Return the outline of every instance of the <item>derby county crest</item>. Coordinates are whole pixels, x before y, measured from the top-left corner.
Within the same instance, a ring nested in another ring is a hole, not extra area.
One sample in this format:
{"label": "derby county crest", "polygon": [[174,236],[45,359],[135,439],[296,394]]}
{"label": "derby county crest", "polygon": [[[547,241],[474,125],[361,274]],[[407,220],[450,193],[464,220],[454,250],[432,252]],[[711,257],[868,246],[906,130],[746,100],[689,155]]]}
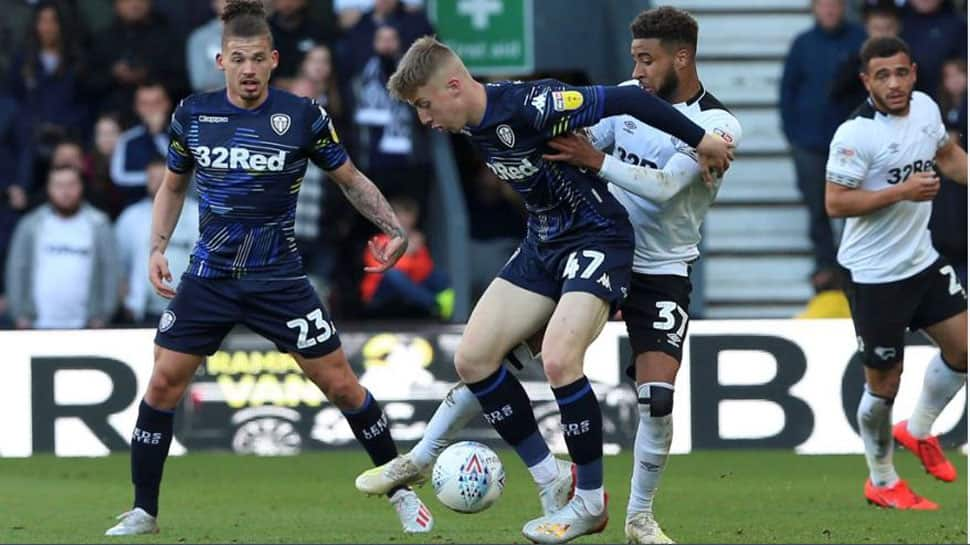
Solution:
{"label": "derby county crest", "polygon": [[506,124],[502,124],[497,127],[496,133],[501,142],[510,148],[513,148],[515,143],[515,135],[512,129]]}
{"label": "derby county crest", "polygon": [[291,124],[291,119],[289,115],[285,114],[275,114],[270,117],[271,126],[275,133],[281,136],[287,132]]}

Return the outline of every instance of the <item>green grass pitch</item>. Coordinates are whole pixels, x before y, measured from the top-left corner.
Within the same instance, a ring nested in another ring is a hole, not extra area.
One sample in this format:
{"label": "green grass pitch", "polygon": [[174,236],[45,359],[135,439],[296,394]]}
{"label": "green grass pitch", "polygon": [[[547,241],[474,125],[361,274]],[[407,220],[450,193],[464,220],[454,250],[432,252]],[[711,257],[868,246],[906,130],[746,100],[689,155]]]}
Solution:
{"label": "green grass pitch", "polygon": [[[524,521],[538,515],[538,501],[528,474],[511,451],[500,452],[508,473],[505,493],[494,507],[477,515],[461,515],[448,510],[435,500],[429,486],[418,490],[437,518],[433,532],[419,537],[403,535],[390,505],[383,498],[363,497],[353,487],[354,476],[369,465],[366,456],[360,451],[334,451],[283,458],[242,457],[229,454],[197,454],[169,459],[161,498],[160,535],[108,539],[101,534],[113,523],[113,516],[129,508],[131,495],[127,454],[93,459],[67,459],[41,456],[25,459],[0,459],[0,543],[429,543],[524,543],[520,530]],[[658,520],[673,539],[686,543],[967,543],[967,457],[955,452],[948,453],[960,473],[956,483],[939,483],[924,473],[912,454],[896,451],[897,468],[918,492],[942,504],[938,513],[896,512],[871,507],[863,501],[862,488],[866,472],[863,456],[801,456],[779,451],[724,451],[695,453],[671,458],[656,506]],[[628,492],[631,458],[629,454],[605,459],[611,521],[604,534],[581,538],[578,543],[623,543],[623,518]]]}

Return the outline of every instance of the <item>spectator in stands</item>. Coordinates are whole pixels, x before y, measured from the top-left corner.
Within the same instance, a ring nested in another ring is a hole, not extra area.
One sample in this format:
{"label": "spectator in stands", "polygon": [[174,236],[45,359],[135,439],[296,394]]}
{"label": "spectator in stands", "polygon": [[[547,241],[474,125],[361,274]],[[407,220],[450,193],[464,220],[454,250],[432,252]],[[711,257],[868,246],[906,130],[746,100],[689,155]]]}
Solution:
{"label": "spectator in stands", "polygon": [[[413,199],[398,197],[389,201],[408,237],[408,248],[392,269],[382,274],[374,273],[366,274],[361,284],[361,295],[368,312],[385,318],[436,317],[447,321],[453,313],[454,293],[447,276],[441,269],[436,267],[429,252],[424,235],[417,227],[420,211],[418,204]],[[366,266],[373,267],[378,265],[370,251],[364,251],[364,262]],[[381,234],[374,238],[377,245],[383,243],[386,235]]]}
{"label": "spectator in stands", "polygon": [[[27,192],[21,181],[25,178],[17,174],[18,166],[27,162],[17,159],[27,148],[21,137],[17,104],[12,98],[0,95],[0,271],[4,266],[11,236],[18,219],[28,205]],[[3,275],[0,275],[0,328],[9,327],[10,321],[7,312],[7,301]]]}
{"label": "spectator in stands", "polygon": [[[832,99],[840,104],[840,110],[850,112],[867,100],[868,94],[860,78],[861,64],[858,52],[849,58],[838,70],[832,86]],[[901,29],[900,12],[894,0],[868,0],[863,4],[862,11],[864,26],[868,38],[881,37],[895,37],[899,35]]]}
{"label": "spectator in stands", "polygon": [[[125,322],[143,326],[154,326],[167,306],[168,300],[155,293],[148,280],[148,270],[153,199],[162,182],[167,168],[165,160],[159,158],[150,162],[147,168],[147,197],[125,209],[118,219],[115,230],[121,273],[121,289]],[[165,253],[172,276],[176,283],[188,266],[191,253],[198,236],[198,204],[195,198],[187,197]]]}
{"label": "spectator in stands", "polygon": [[[967,282],[968,212],[967,200],[968,196],[966,186],[945,181],[941,182],[939,191],[934,199],[932,213],[929,225],[934,246],[953,266],[964,287],[968,286]],[[966,58],[945,60],[942,69],[942,81],[938,101],[941,107],[943,119],[951,138],[960,143],[961,147],[967,149],[967,98],[968,94],[967,63]]]}
{"label": "spectator in stands", "polygon": [[306,0],[273,0],[274,11],[269,20],[275,47],[280,53],[279,64],[273,74],[274,79],[289,79],[297,76],[303,58],[315,45],[331,43],[335,37],[335,30],[322,22],[311,19]]}
{"label": "spectator in stands", "polygon": [[401,51],[405,51],[418,37],[435,33],[423,10],[408,10],[397,0],[373,0],[373,9],[364,13],[357,22],[347,33],[342,41],[338,56],[339,60],[338,69],[345,77],[352,77],[359,73],[372,55],[374,38],[378,28],[382,26],[392,26],[398,30]]}
{"label": "spectator in stands", "polygon": [[422,129],[418,125],[413,111],[407,104],[392,99],[386,87],[388,79],[395,70],[402,54],[398,31],[390,25],[380,26],[374,37],[372,47],[373,55],[368,61],[355,84],[356,111],[355,116],[358,156],[357,163],[388,197],[407,194],[423,205],[428,186],[428,164],[427,151],[422,147],[423,140],[416,137]]}
{"label": "spectator in stands", "polygon": [[[311,97],[317,100],[319,104],[326,108],[332,119],[342,119],[344,114],[343,101],[340,95],[331,52],[330,48],[324,45],[317,45],[307,52],[301,65],[299,77],[306,80],[314,86]],[[343,134],[339,130],[337,134]]]}
{"label": "spectator in stands", "polygon": [[24,217],[16,227],[6,265],[6,282],[10,311],[18,328],[59,328],[104,327],[116,308],[118,297],[118,271],[110,222],[106,216],[83,201],[83,186],[80,172],[72,168],[60,168],[50,171],[47,187],[49,202]]}
{"label": "spectator in stands", "polygon": [[465,188],[470,236],[469,254],[473,260],[473,264],[469,268],[472,300],[477,300],[518,246],[525,233],[525,209],[522,199],[509,184],[497,178],[482,162],[474,176],[469,177],[471,181]]}
{"label": "spectator in stands", "polygon": [[953,58],[945,61],[942,68],[942,83],[940,89],[938,101],[941,108],[944,123],[952,137],[962,142],[962,146],[966,147],[966,135],[967,95],[968,83],[967,62],[966,58]]}
{"label": "spectator in stands", "polygon": [[940,87],[943,61],[950,58],[967,58],[967,22],[965,17],[957,13],[951,1],[939,0],[909,0],[903,13],[901,38],[905,39],[911,50],[913,59],[917,66],[917,74],[916,89],[935,97]]}
{"label": "spectator in stands", "polygon": [[[348,30],[359,22],[364,13],[365,13],[375,8],[375,0],[333,0],[333,9],[337,16],[339,27],[343,30]],[[417,12],[423,9],[424,5],[424,0],[401,0],[405,10],[412,12]]]}
{"label": "spectator in stands", "polygon": [[[66,138],[55,144],[50,160],[49,169],[56,169],[67,168],[76,170],[81,173],[82,181],[86,187],[87,183],[84,171],[86,165],[83,146],[80,141],[72,138]],[[43,203],[49,198],[47,195],[31,195],[30,203],[30,207]]]}
{"label": "spectator in stands", "polygon": [[839,66],[857,53],[865,38],[863,28],[844,20],[844,0],[813,0],[812,5],[815,18],[815,25],[795,38],[785,62],[780,92],[780,105],[783,129],[791,147],[799,188],[809,213],[809,232],[815,255],[815,270],[812,276],[812,285],[817,286],[830,281],[832,276],[838,274],[834,235],[824,204],[825,168],[829,143],[836,129],[849,112],[831,97],[831,87]]}
{"label": "spectator in stands", "polygon": [[176,96],[183,96],[186,89],[184,43],[163,17],[153,12],[151,0],[115,0],[115,18],[110,27],[95,37],[91,58],[92,72],[91,86],[102,96],[101,111],[121,111],[128,122],[133,94],[138,87],[150,81],[157,81]]}
{"label": "spectator in stands", "polygon": [[85,193],[87,200],[94,206],[107,213],[112,220],[116,219],[122,210],[124,196],[118,188],[112,181],[110,171],[112,157],[121,133],[121,126],[116,114],[102,114],[96,121],[92,140],[93,144],[91,151],[85,159],[85,176],[89,184],[86,188]]}
{"label": "spectator in stands", "polygon": [[[337,258],[332,243],[323,233],[323,224],[329,195],[325,172],[310,161],[302,181],[298,197],[294,230],[297,243],[306,272],[312,283],[324,299],[329,291],[329,280]],[[317,97],[320,90],[309,78],[301,77],[292,82],[289,90],[295,95],[310,98]],[[328,228],[333,228],[328,218],[327,223]]]}
{"label": "spectator in stands", "polygon": [[[18,167],[25,175],[47,166],[54,144],[66,136],[81,137],[83,127],[87,122],[87,102],[82,93],[83,65],[77,36],[71,25],[68,10],[60,3],[45,1],[36,5],[24,45],[15,56],[7,78],[7,87],[18,105],[30,152],[22,156],[32,164]],[[23,180],[25,186],[33,186],[36,180]]]}
{"label": "spectator in stands", "polygon": [[194,92],[204,92],[219,89],[225,86],[225,74],[217,67],[215,58],[221,51],[221,45],[223,24],[220,17],[225,6],[227,0],[213,0],[211,4],[215,17],[204,25],[194,30],[189,36],[186,49],[188,73],[191,87]]}
{"label": "spectator in stands", "polygon": [[166,157],[169,144],[168,125],[173,106],[166,90],[160,83],[148,82],[140,85],[135,94],[135,110],[140,120],[139,124],[121,134],[112,155],[110,173],[111,179],[123,195],[122,201],[125,206],[135,203],[146,196],[146,177],[145,170],[150,161],[157,157]]}

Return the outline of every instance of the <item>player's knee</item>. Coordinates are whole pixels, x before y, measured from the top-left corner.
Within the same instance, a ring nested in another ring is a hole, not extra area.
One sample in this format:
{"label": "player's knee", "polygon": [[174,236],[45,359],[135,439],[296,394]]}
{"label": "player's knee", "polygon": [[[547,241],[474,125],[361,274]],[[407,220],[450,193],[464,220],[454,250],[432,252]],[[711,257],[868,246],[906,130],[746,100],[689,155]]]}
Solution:
{"label": "player's knee", "polygon": [[325,388],[325,394],[329,401],[342,410],[352,410],[361,406],[365,400],[366,394],[355,377],[348,373],[349,376],[341,376],[332,378]]}
{"label": "player's knee", "polygon": [[145,401],[153,407],[167,410],[175,408],[183,392],[186,385],[169,375],[156,372],[151,377],[145,397]]}
{"label": "player's knee", "polygon": [[875,373],[873,372],[867,373],[866,381],[869,391],[873,394],[886,399],[895,399],[900,385],[901,373],[894,372],[891,370],[886,370],[888,371]]}
{"label": "player's knee", "polygon": [[550,383],[555,386],[560,386],[572,383],[583,375],[582,370],[581,359],[563,352],[554,350],[549,350],[548,356],[544,351],[542,359],[543,367],[546,375]]}
{"label": "player's knee", "polygon": [[501,363],[498,361],[490,361],[489,358],[483,356],[481,351],[476,350],[472,350],[467,347],[460,345],[456,351],[454,360],[456,372],[462,381],[466,384],[478,382],[493,374]]}

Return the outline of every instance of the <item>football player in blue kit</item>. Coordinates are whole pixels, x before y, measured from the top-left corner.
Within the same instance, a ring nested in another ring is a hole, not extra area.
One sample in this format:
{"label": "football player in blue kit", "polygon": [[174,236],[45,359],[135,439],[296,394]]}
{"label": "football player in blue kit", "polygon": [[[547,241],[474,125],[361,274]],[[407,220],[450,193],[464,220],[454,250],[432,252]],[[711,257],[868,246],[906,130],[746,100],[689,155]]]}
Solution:
{"label": "football player in blue kit", "polygon": [[[224,29],[218,66],[226,72],[226,89],[186,97],[172,116],[167,175],[154,200],[149,278],[158,293],[172,300],[157,326],[154,369],[140,408],[131,443],[131,468],[135,504],[106,535],[133,535],[157,532],[158,499],[163,467],[172,440],[174,410],[204,357],[215,352],[230,329],[240,323],[274,342],[280,350],[291,354],[308,377],[343,414],[375,465],[386,463],[398,455],[386,418],[376,400],[360,385],[343,352],[336,329],[319,298],[305,276],[293,233],[297,195],[309,160],[324,169],[356,208],[390,237],[384,245],[370,244],[379,265],[368,270],[381,272],[394,265],[407,246],[406,235],[383,195],[348,159],[326,111],[314,102],[267,86],[279,59],[260,0],[230,0],[223,13]],[[199,195],[199,240],[192,253],[190,264],[176,289],[169,284],[172,280],[164,253],[180,213],[193,168]],[[411,489],[400,487],[387,493],[406,532],[429,532],[434,525],[430,512]]]}
{"label": "football player in blue kit", "polygon": [[[455,355],[456,372],[481,404],[485,418],[505,441],[514,447],[537,483],[544,515],[525,524],[523,534],[533,542],[558,543],[602,531],[608,521],[602,463],[602,415],[595,395],[583,371],[583,354],[625,297],[631,274],[635,236],[626,212],[599,177],[568,164],[542,160],[549,140],[612,115],[629,114],[696,147],[703,173],[710,178],[725,170],[733,156],[731,146],[718,136],[710,135],[662,100],[633,87],[572,87],[554,80],[481,84],[473,79],[459,57],[451,49],[429,36],[413,43],[387,84],[392,95],[414,106],[422,123],[436,129],[467,134],[485,157],[486,166],[523,196],[529,214],[526,238],[475,306]],[[500,363],[505,355],[548,323],[541,348],[544,369],[560,408],[564,438],[576,470],[575,493],[570,500],[570,464],[556,461],[539,433],[528,396],[519,381]],[[365,491],[382,488],[381,467],[360,476],[357,487]]]}

